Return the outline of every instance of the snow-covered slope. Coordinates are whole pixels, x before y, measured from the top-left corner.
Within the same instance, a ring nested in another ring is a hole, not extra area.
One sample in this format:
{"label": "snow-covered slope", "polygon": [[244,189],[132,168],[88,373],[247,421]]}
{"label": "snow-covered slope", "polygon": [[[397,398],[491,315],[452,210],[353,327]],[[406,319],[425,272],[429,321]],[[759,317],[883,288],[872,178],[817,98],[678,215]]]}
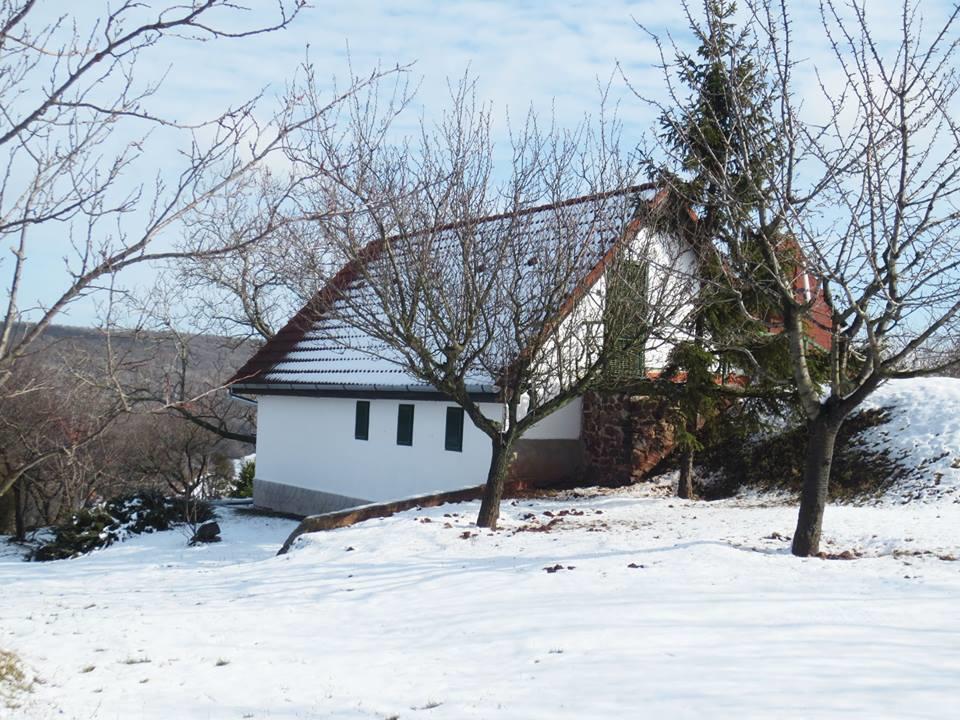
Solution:
{"label": "snow-covered slope", "polygon": [[960,502],[960,379],[936,377],[889,381],[878,389],[865,403],[864,408],[888,408],[891,422],[867,430],[861,436],[863,443],[875,450],[889,452],[889,457],[914,472],[891,486],[884,499],[898,503],[913,501],[944,501]]}
{"label": "snow-covered slope", "polygon": [[42,564],[0,559],[0,647],[16,652],[42,681],[16,710],[0,709],[3,720],[170,720],[213,720],[243,718],[485,720],[620,718],[903,718],[955,718],[960,661],[960,565],[959,504],[828,508],[825,530],[827,551],[851,550],[864,557],[849,561],[801,560],[788,555],[795,507],[734,501],[679,502],[652,486],[547,500],[505,503],[502,530],[480,532],[472,524],[478,503],[432,508],[302,538],[288,556],[272,556],[294,523],[222,511],[223,543],[191,548],[177,531],[143,536],[79,559]]}

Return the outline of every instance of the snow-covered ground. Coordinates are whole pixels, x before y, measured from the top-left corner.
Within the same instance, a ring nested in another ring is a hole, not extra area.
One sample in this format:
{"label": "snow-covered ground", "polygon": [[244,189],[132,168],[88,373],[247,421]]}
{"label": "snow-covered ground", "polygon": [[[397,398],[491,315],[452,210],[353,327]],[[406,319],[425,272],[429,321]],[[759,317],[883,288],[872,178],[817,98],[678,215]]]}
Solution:
{"label": "snow-covered ground", "polygon": [[866,445],[889,453],[889,457],[914,471],[912,476],[899,482],[885,494],[884,501],[893,502],[940,501],[946,499],[960,503],[960,379],[934,377],[889,381],[870,396],[863,408],[888,408],[890,417],[888,423],[867,430],[862,437]]}
{"label": "snow-covered ground", "polygon": [[663,488],[647,486],[589,496],[505,503],[502,529],[494,533],[473,528],[476,503],[428,509],[302,538],[288,556],[273,556],[294,523],[221,511],[224,543],[191,548],[176,531],[138,538],[79,559],[42,564],[0,558],[0,647],[16,651],[39,680],[23,707],[0,716],[13,719],[260,718],[704,718],[955,717],[960,701],[960,561],[960,505],[951,502],[879,507],[830,507],[826,519],[827,551],[851,550],[864,556],[854,560],[795,559],[787,551],[796,508],[748,501],[682,502],[665,496]]}
{"label": "snow-covered ground", "polygon": [[222,543],[189,548],[181,531],[142,536],[75,560],[24,564],[8,546],[0,543],[0,648],[16,652],[36,681],[18,709],[0,708],[3,720],[88,720],[274,718],[576,719],[593,718],[955,718],[960,699],[960,380],[937,379],[890,383],[871,398],[871,406],[891,408],[891,423],[869,430],[864,440],[916,470],[875,505],[827,508],[824,550],[853,560],[794,559],[788,552],[797,509],[788,500],[759,495],[712,503],[675,501],[666,486],[644,485],[617,491],[583,491],[545,500],[505,502],[499,532],[476,530],[476,502],[413,512],[301,538],[289,555],[274,554],[295,523],[221,508]]}

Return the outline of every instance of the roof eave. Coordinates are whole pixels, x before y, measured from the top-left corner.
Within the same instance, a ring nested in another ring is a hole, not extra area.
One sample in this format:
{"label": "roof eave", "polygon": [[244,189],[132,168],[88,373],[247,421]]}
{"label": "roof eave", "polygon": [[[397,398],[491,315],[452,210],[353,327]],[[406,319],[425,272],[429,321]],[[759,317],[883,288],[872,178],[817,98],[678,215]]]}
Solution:
{"label": "roof eave", "polygon": [[[431,386],[425,385],[393,385],[350,383],[304,383],[242,382],[231,385],[231,395],[235,396],[239,393],[254,395],[280,395],[313,397],[373,398],[400,399],[449,400],[448,397]],[[499,399],[499,389],[496,385],[475,383],[464,386],[468,394],[473,400],[494,402]]]}

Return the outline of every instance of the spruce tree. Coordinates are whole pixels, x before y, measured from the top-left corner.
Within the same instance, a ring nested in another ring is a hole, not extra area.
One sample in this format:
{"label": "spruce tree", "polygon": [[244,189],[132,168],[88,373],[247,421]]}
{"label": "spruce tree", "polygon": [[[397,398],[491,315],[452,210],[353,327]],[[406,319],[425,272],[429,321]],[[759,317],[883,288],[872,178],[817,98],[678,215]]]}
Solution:
{"label": "spruce tree", "polygon": [[[741,285],[729,274],[726,258],[737,257],[736,268],[750,266],[743,259],[759,252],[759,247],[744,229],[750,224],[743,222],[763,201],[777,158],[769,112],[772,96],[747,30],[738,30],[734,21],[737,5],[731,0],[704,0],[702,24],[691,19],[690,29],[699,44],[694,54],[678,52],[674,62],[680,82],[689,91],[685,104],[661,110],[659,139],[669,161],[648,157],[647,164],[651,175],[672,194],[672,202],[695,213],[697,219],[691,223],[684,211],[663,213],[671,231],[685,237],[696,250],[703,279],[691,341],[675,348],[664,379],[685,378],[683,391],[669,390],[682,418],[675,431],[681,456],[678,497],[693,497],[693,458],[700,445],[696,435],[702,420],[718,409],[718,374],[722,381],[725,367],[744,367],[744,349],[768,370],[786,364],[785,340],[771,333],[765,320],[775,312],[775,306],[766,302],[762,283],[753,278]],[[753,377],[751,393],[764,395],[764,378]]]}

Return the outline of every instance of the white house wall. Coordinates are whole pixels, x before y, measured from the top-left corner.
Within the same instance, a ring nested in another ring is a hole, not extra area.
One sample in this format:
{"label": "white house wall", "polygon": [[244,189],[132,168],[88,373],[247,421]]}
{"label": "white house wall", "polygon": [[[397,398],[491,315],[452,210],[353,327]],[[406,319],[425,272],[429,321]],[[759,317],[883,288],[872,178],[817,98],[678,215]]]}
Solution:
{"label": "white house wall", "polygon": [[[275,396],[261,396],[258,401],[257,474],[259,479],[366,501],[382,501],[479,485],[484,482],[491,452],[489,439],[465,417],[462,453],[444,450],[446,411],[449,402],[370,399],[369,440],[354,439],[356,399]],[[398,405],[402,402],[415,405],[412,446],[396,445]],[[500,405],[484,404],[483,411],[493,417],[499,417]]]}
{"label": "white house wall", "polygon": [[[667,364],[669,352],[677,342],[691,337],[684,325],[693,309],[691,301],[696,284],[696,257],[689,247],[671,236],[651,233],[643,228],[632,238],[628,251],[631,256],[648,263],[649,271],[648,296],[653,314],[654,330],[648,338],[645,349],[645,366],[651,370],[659,370]],[[543,348],[538,372],[541,398],[545,400],[555,395],[559,389],[575,383],[595,359],[600,337],[591,338],[588,330],[591,326],[602,335],[603,318],[607,291],[605,274],[601,273],[595,282],[585,291],[569,314],[562,320],[552,338]]]}
{"label": "white house wall", "polygon": [[[301,514],[355,505],[360,501],[378,502],[478,486],[485,482],[491,454],[490,440],[465,416],[462,452],[444,450],[446,409],[454,404],[441,401],[407,401],[371,398],[368,441],[354,439],[356,399],[288,396],[261,396],[258,400],[257,475],[256,504]],[[581,401],[577,399],[528,430],[525,439],[577,440],[580,436]],[[398,406],[401,402],[414,406],[413,446],[396,445]],[[500,404],[484,403],[480,406],[486,416],[500,420],[502,410]],[[317,494],[330,497],[331,508],[319,507]],[[297,489],[306,491],[298,500]]]}
{"label": "white house wall", "polygon": [[693,298],[699,283],[696,256],[690,247],[676,237],[659,233],[655,235],[644,229],[640,231],[631,246],[631,252],[649,261],[650,275],[648,294],[652,312],[658,316],[653,321],[654,328],[645,348],[645,366],[651,370],[659,370],[667,364],[669,352],[678,342],[692,338],[686,323],[694,309]]}
{"label": "white house wall", "polygon": [[523,438],[529,440],[576,440],[580,438],[581,434],[582,406],[582,399],[578,397],[560,409],[543,419],[531,428],[524,434]]}

